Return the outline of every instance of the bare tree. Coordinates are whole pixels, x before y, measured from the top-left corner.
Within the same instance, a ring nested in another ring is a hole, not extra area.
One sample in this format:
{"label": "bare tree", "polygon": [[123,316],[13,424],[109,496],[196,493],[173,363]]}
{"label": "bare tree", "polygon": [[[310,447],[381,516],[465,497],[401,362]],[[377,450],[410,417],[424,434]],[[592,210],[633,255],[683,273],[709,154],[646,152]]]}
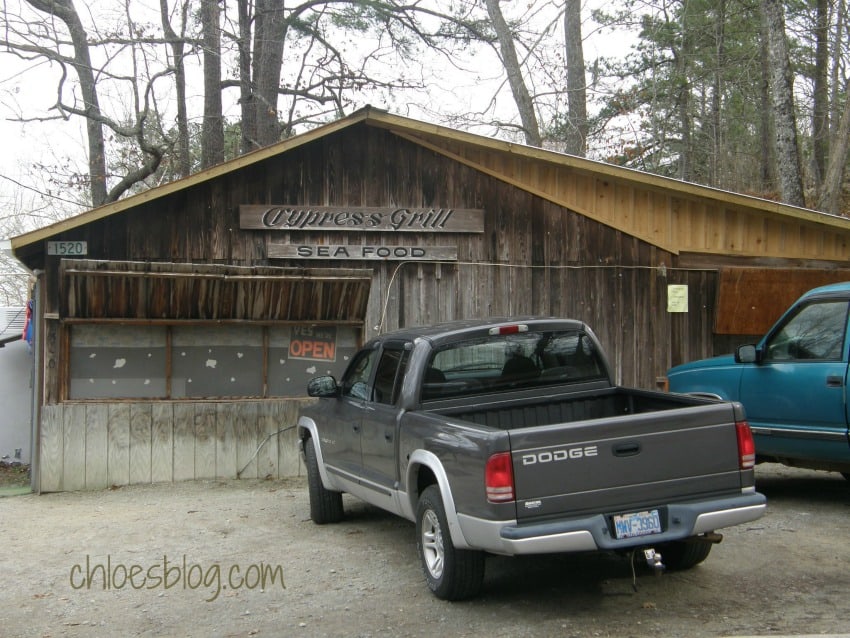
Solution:
{"label": "bare tree", "polygon": [[[72,39],[74,54],[72,58],[68,58],[55,49],[37,45],[16,47],[12,42],[6,44],[25,52],[43,56],[58,63],[62,69],[62,76],[59,87],[56,107],[63,114],[71,113],[81,115],[86,119],[90,184],[90,194],[92,205],[97,206],[107,202],[106,165],[106,157],[103,130],[103,118],[100,108],[96,82],[89,49],[88,35],[71,0],[26,0],[32,7],[62,21]],[[83,102],[80,107],[66,105],[62,103],[62,87],[66,80],[68,65],[75,69],[78,79]]]}
{"label": "bare tree", "polygon": [[221,31],[221,11],[219,0],[202,0],[201,5],[201,24],[203,44],[203,55],[204,99],[201,147],[201,168],[208,168],[225,160],[224,144],[224,126],[222,92]]}
{"label": "bare tree", "polygon": [[[167,67],[151,71],[141,68],[137,59],[142,47],[154,44],[161,46],[165,40],[140,37],[135,32],[146,32],[129,21],[129,5],[125,4],[126,30],[134,36],[125,36],[105,28],[107,35],[102,37],[88,33],[72,0],[25,0],[26,4],[37,12],[41,19],[4,14],[5,28],[0,42],[8,52],[28,61],[46,60],[59,70],[56,91],[56,101],[52,108],[57,113],[56,118],[82,117],[86,122],[88,155],[88,173],[85,177],[91,206],[98,206],[115,200],[157,171],[165,155],[175,143],[161,127],[163,118],[157,110],[154,83],[172,74],[172,69]],[[110,117],[102,108],[99,93],[100,84],[113,82],[112,92],[129,98],[131,115],[122,112],[120,117]],[[110,162],[104,128],[108,128],[119,146],[131,140],[136,150],[124,154],[118,162]],[[125,67],[115,73],[108,68],[110,62],[123,55]],[[102,52],[100,59],[105,61],[96,66],[92,59],[92,51]],[[119,172],[111,176],[109,166],[115,166]],[[27,116],[21,115],[21,121],[27,121]]]}
{"label": "bare tree", "polygon": [[541,147],[542,143],[534,102],[527,88],[514,44],[514,39],[510,29],[501,11],[500,0],[485,0],[488,13],[497,37],[503,65],[507,74],[508,80],[521,120],[527,145]]}
{"label": "bare tree", "polygon": [[160,11],[162,26],[166,41],[172,52],[172,64],[174,69],[177,100],[177,126],[178,130],[177,141],[177,162],[180,176],[185,177],[189,175],[191,171],[190,145],[186,93],[186,72],[184,59],[186,46],[185,28],[189,6],[188,1],[184,1],[181,8],[181,35],[176,34],[171,24],[168,4],[168,0],[160,0]]}

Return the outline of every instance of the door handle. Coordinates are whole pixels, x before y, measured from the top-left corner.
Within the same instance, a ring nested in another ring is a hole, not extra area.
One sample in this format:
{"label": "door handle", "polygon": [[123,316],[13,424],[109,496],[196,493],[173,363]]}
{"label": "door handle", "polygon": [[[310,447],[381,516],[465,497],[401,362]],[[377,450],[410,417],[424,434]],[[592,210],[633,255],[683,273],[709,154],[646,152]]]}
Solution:
{"label": "door handle", "polygon": [[355,433],[359,433],[360,431],[360,425],[355,423],[355,424],[352,425],[352,428]]}
{"label": "door handle", "polygon": [[628,442],[620,444],[614,446],[613,450],[614,456],[623,457],[633,456],[639,454],[641,450],[641,446],[639,442]]}
{"label": "door handle", "polygon": [[828,375],[826,381],[827,387],[841,387],[843,384],[843,377],[838,375]]}

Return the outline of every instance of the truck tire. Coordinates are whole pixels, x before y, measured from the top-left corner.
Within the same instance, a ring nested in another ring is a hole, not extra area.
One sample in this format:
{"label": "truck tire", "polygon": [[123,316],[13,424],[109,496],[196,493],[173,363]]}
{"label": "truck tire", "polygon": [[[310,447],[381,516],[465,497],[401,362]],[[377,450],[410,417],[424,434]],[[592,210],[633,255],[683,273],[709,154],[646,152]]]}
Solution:
{"label": "truck tire", "polygon": [[450,534],[442,498],[439,489],[435,484],[424,490],[419,500],[416,519],[417,549],[429,589],[438,598],[452,601],[474,597],[479,593],[483,582],[484,568],[484,552],[473,550],[459,550],[454,548]]}
{"label": "truck tire", "polygon": [[306,465],[311,518],[314,523],[319,525],[339,522],[343,517],[342,493],[326,489],[322,482],[315,448],[312,439],[308,438],[304,442],[305,461]]}
{"label": "truck tire", "polygon": [[680,571],[689,569],[702,562],[707,558],[711,550],[712,543],[699,541],[676,541],[661,545],[658,550],[661,554],[661,559],[666,568],[673,571]]}

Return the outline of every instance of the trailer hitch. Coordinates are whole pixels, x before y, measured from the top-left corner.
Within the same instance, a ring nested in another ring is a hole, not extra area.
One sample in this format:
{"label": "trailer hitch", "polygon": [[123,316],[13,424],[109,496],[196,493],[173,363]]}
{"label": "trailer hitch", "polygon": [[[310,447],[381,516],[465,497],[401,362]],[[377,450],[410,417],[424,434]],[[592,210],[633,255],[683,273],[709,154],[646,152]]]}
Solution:
{"label": "trailer hitch", "polygon": [[665,570],[665,566],[662,561],[662,557],[661,553],[652,548],[648,548],[643,550],[645,560],[647,564],[657,576],[662,574]]}

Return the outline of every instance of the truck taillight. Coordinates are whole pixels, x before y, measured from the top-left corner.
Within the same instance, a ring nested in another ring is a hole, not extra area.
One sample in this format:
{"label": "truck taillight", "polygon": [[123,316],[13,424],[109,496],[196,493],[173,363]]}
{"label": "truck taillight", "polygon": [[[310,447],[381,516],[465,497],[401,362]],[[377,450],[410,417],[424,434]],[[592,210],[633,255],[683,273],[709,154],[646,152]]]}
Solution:
{"label": "truck taillight", "polygon": [[485,471],[485,483],[488,502],[499,503],[515,500],[511,454],[506,452],[493,454],[487,461]]}
{"label": "truck taillight", "polygon": [[754,467],[755,463],[755,446],[753,437],[749,426],[746,421],[740,421],[736,423],[736,428],[740,465],[740,469],[750,469]]}

